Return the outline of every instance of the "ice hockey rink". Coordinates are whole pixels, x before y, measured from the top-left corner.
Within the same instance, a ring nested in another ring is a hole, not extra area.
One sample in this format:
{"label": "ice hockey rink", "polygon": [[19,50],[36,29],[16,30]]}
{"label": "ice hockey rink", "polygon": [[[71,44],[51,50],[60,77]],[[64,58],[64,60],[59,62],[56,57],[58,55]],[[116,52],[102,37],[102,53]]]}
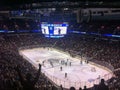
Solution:
{"label": "ice hockey rink", "polygon": [[[77,90],[79,87],[83,87],[82,88],[86,85],[88,88],[93,86],[95,84],[99,84],[101,78],[104,78],[106,80],[110,79],[112,76],[113,75],[109,69],[102,68],[93,63],[87,63],[85,62],[85,58],[82,58],[82,60],[78,57],[72,57],[67,53],[57,49],[51,48],[31,48],[33,49],[29,49],[19,50],[20,55],[21,55],[27,60],[34,66],[35,66],[37,70],[39,62],[42,66],[42,73],[44,73],[47,77],[49,79],[54,83],[59,86],[61,85],[65,88],[71,88],[69,87],[74,86]],[[66,76],[65,74],[66,72]]]}

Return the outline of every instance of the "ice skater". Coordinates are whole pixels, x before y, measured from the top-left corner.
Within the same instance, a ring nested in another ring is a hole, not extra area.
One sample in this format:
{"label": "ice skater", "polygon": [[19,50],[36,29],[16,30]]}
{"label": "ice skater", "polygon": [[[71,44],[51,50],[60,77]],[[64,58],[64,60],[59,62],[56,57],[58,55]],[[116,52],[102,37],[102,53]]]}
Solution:
{"label": "ice skater", "polygon": [[96,72],[96,71],[95,67],[92,67],[91,70],[92,72]]}
{"label": "ice skater", "polygon": [[61,59],[61,64],[63,64],[63,61]]}
{"label": "ice skater", "polygon": [[65,62],[65,66],[67,66],[67,62]]}
{"label": "ice skater", "polygon": [[44,66],[44,62],[46,61],[42,61],[42,65]]}
{"label": "ice skater", "polygon": [[60,71],[62,71],[62,65],[60,68]]}
{"label": "ice skater", "polygon": [[53,68],[53,64],[50,60],[50,64]]}
{"label": "ice skater", "polygon": [[64,65],[65,61],[64,63],[64,60],[61,60],[61,64]]}
{"label": "ice skater", "polygon": [[65,73],[65,78],[67,78],[67,73]]}
{"label": "ice skater", "polygon": [[101,79],[101,78],[100,74],[97,79]]}
{"label": "ice skater", "polygon": [[69,64],[71,67],[71,62]]}
{"label": "ice skater", "polygon": [[85,63],[88,64],[88,60],[85,60]]}
{"label": "ice skater", "polygon": [[67,63],[69,61],[67,58]]}
{"label": "ice skater", "polygon": [[82,65],[82,60],[80,60],[80,64]]}
{"label": "ice skater", "polygon": [[86,63],[88,64],[89,62],[87,59]]}

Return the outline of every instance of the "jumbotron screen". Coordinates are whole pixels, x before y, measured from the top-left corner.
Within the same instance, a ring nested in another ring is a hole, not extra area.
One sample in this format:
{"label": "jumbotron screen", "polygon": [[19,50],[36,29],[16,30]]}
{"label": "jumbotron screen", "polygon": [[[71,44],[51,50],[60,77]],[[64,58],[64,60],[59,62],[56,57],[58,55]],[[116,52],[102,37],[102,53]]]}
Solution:
{"label": "jumbotron screen", "polygon": [[51,23],[53,24],[49,23],[41,23],[41,27],[42,33],[43,35],[44,33],[45,37],[56,38],[65,37],[63,36],[67,34],[67,31],[68,23],[64,22],[62,23]]}

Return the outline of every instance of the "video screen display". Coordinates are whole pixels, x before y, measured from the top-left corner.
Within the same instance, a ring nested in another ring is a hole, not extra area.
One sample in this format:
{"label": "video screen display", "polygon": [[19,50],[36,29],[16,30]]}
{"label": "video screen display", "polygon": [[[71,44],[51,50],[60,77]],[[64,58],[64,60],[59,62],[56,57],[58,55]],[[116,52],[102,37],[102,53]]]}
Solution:
{"label": "video screen display", "polygon": [[43,34],[47,37],[59,37],[63,36],[67,34],[67,30],[68,24],[66,23],[58,24],[54,24],[42,23],[41,26],[42,34]]}

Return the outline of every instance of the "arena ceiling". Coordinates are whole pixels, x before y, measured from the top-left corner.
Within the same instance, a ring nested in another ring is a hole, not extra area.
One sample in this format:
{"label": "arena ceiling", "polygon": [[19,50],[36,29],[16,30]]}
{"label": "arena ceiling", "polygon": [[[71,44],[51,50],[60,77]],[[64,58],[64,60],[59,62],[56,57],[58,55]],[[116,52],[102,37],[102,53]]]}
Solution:
{"label": "arena ceiling", "polygon": [[100,1],[92,0],[79,0],[81,1],[77,0],[63,0],[65,1],[61,0],[0,0],[0,10],[13,10],[17,9],[15,10],[19,9],[17,10],[22,9],[28,9],[43,8],[89,8],[87,7],[91,8],[102,7],[100,8],[104,7],[105,9],[105,7],[116,8],[120,7],[120,1],[111,1],[107,2],[104,0],[98,0]]}

